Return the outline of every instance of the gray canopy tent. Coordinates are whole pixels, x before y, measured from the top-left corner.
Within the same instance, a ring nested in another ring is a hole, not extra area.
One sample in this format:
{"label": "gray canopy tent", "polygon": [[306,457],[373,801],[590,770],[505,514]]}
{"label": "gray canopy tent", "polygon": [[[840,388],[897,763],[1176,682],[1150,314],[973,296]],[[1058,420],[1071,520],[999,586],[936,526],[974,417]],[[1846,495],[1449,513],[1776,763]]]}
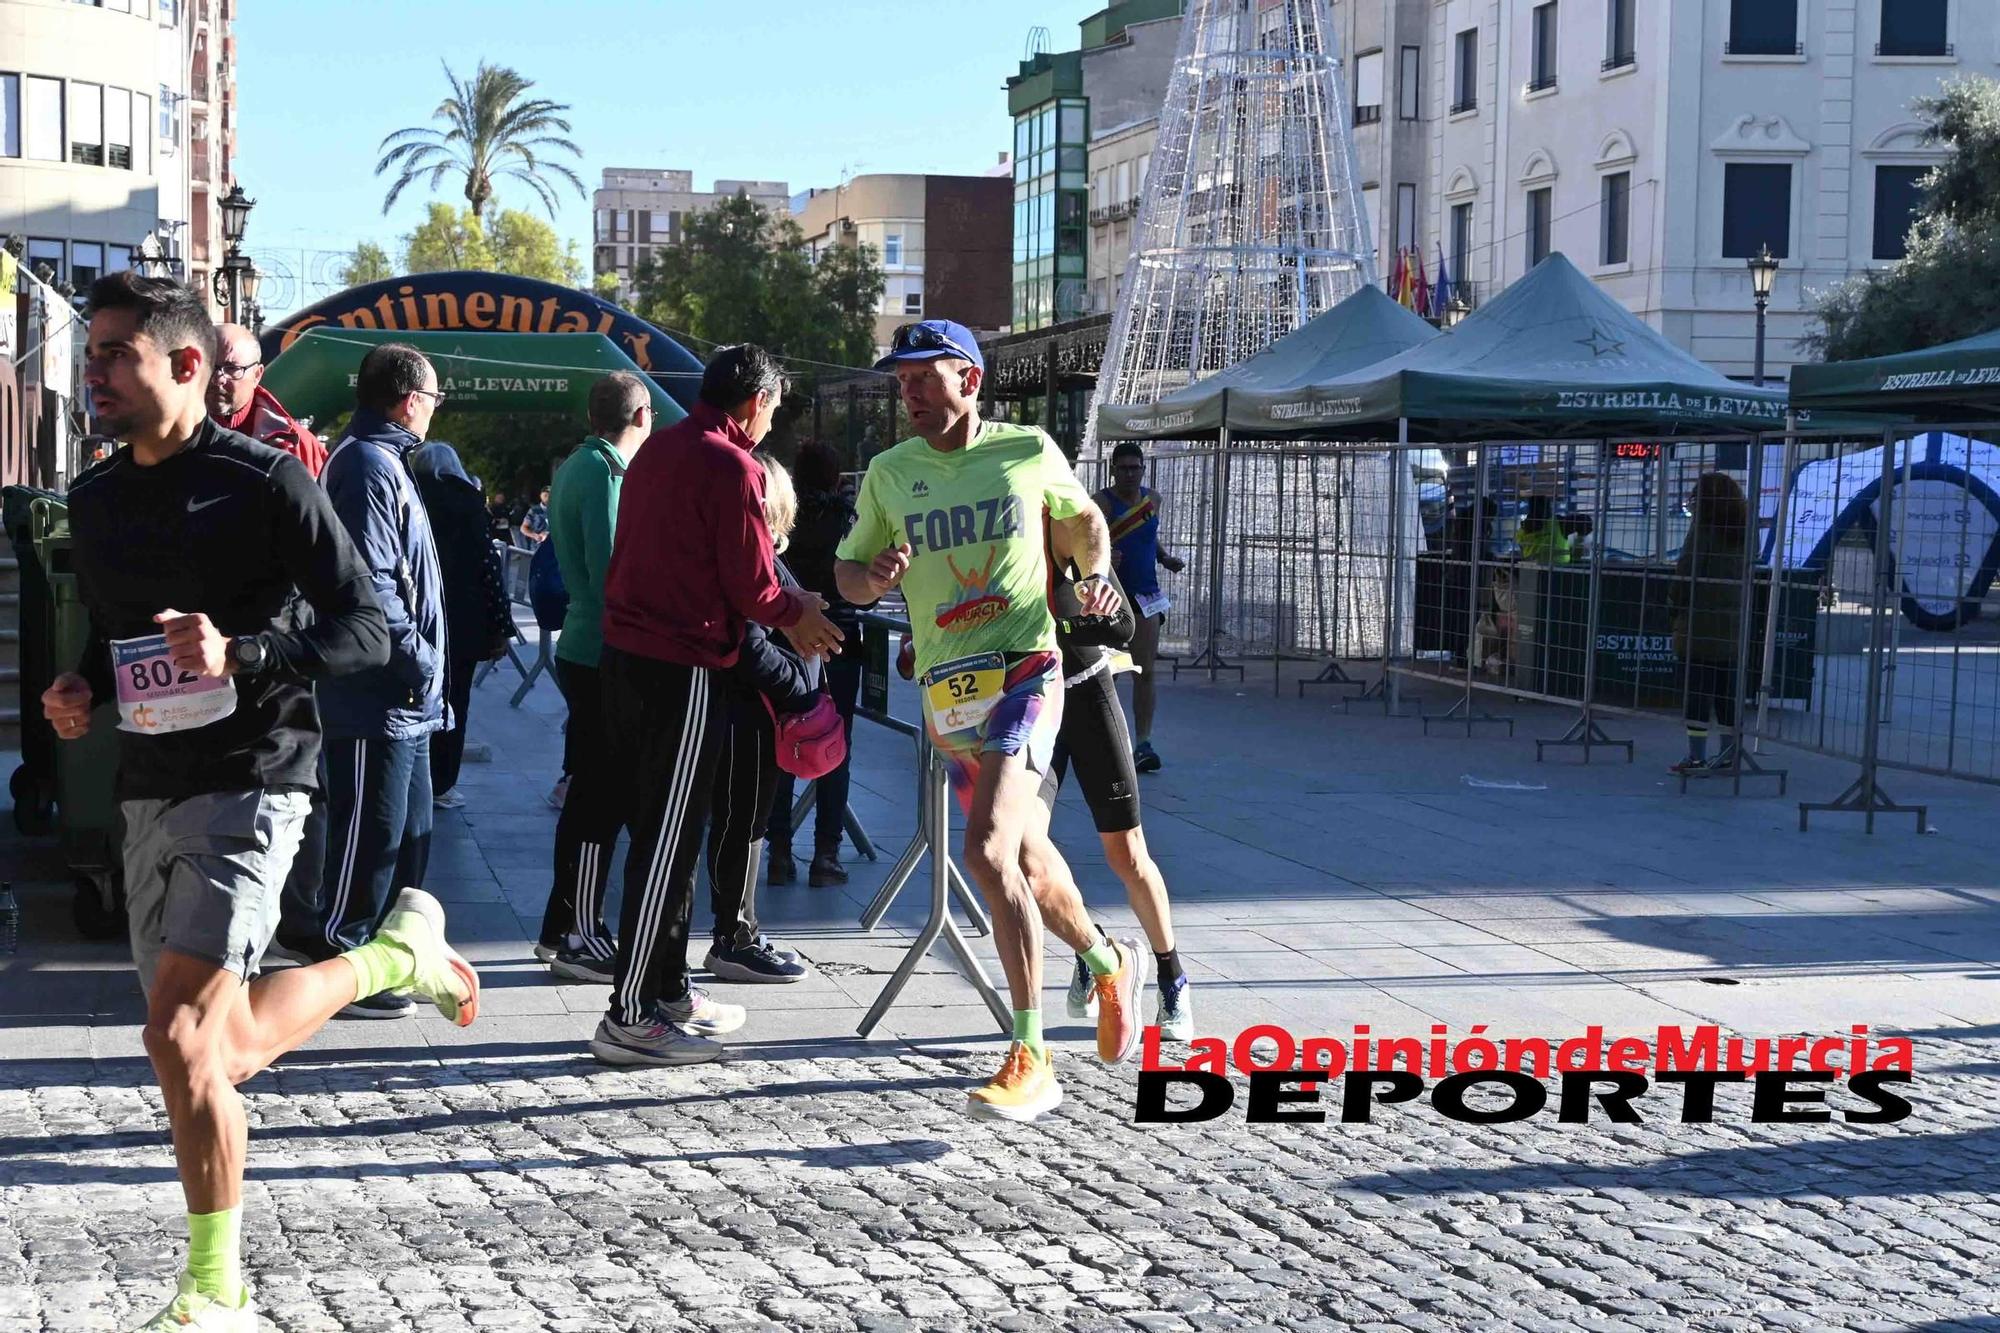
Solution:
{"label": "gray canopy tent", "polygon": [[[1222,616],[1225,540],[1231,496],[1232,440],[1265,433],[1239,424],[1239,404],[1301,390],[1315,381],[1348,373],[1440,336],[1432,325],[1369,285],[1250,358],[1147,405],[1105,404],[1096,410],[1096,437],[1101,441],[1149,440],[1217,443],[1211,472],[1191,485],[1209,518],[1206,536],[1208,642],[1189,665],[1206,668],[1211,679],[1221,670],[1241,670],[1220,658],[1215,641]],[[1338,575],[1314,553],[1288,551],[1280,534],[1276,549],[1266,551],[1260,577],[1282,593],[1292,555],[1304,562],[1291,576],[1312,579],[1320,632],[1339,640],[1353,627],[1328,629],[1326,621],[1350,621],[1348,601],[1337,592]],[[1285,500],[1284,462],[1261,459],[1247,466],[1268,470],[1280,510]],[[1365,488],[1335,485],[1336,499],[1308,493],[1308,502],[1354,505]],[[1282,640],[1284,628],[1273,620],[1273,640]],[[1285,645],[1274,643],[1274,669]],[[1345,681],[1334,665],[1328,681]],[[1337,589],[1329,598],[1325,583],[1333,578]],[[1253,492],[1262,476],[1250,476]],[[1318,486],[1293,488],[1317,493]]]}

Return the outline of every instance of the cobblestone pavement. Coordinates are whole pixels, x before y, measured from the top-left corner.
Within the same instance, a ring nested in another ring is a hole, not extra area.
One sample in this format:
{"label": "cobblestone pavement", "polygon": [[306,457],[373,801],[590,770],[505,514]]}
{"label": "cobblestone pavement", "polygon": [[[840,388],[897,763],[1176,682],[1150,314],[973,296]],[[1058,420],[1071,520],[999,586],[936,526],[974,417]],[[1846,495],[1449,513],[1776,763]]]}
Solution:
{"label": "cobblestone pavement", "polygon": [[[1916,1114],[1897,1126],[1751,1126],[1725,1094],[1722,1123],[1700,1128],[1657,1119],[1631,1126],[1461,1125],[1412,1106],[1378,1109],[1373,1125],[1246,1126],[1239,1110],[1204,1126],[1133,1125],[1133,1075],[1064,1050],[1065,1106],[1029,1128],[975,1123],[959,1114],[963,1085],[991,1063],[987,1054],[805,1055],[673,1071],[605,1071],[578,1059],[293,1063],[249,1085],[253,1132],[246,1259],[271,1325],[288,1333],[519,1330],[1078,1328],[1992,1329],[1999,1304],[2000,1118],[1989,1099],[1996,1044],[1985,1036],[1920,1046]],[[0,1071],[0,1328],[110,1330],[133,1323],[172,1281],[182,1244],[182,1212],[157,1100],[140,1064],[15,1061]]]}

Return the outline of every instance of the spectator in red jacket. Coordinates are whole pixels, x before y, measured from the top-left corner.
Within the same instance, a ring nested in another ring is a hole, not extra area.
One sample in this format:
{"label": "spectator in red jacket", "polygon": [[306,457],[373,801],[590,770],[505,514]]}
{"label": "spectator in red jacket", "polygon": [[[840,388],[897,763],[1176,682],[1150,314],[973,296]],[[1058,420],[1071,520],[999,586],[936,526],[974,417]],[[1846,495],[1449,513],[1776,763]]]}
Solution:
{"label": "spectator in red jacket", "polygon": [[605,581],[601,675],[606,717],[618,720],[610,735],[609,769],[627,776],[622,819],[631,831],[610,1007],[589,1045],[598,1060],[617,1065],[676,1065],[714,1060],[722,1050],[711,1038],[739,1029],[746,1012],[689,986],[686,957],[694,874],[708,820],[729,688],[724,672],[737,662],[747,622],[784,630],[792,647],[808,659],[834,652],[844,636],[824,615],[824,598],[780,583],[764,511],[765,472],[751,452],[769,431],[785,385],[778,363],[761,347],[743,345],[719,349],[704,372],[699,401],[688,418],[655,433],[632,458],[621,489],[618,520]]}
{"label": "spectator in red jacket", "polygon": [[275,397],[261,387],[264,373],[260,344],[251,330],[239,324],[225,323],[217,327],[219,355],[208,389],[207,406],[212,421],[297,457],[315,479],[319,477],[329,453],[313,433],[291,417]]}

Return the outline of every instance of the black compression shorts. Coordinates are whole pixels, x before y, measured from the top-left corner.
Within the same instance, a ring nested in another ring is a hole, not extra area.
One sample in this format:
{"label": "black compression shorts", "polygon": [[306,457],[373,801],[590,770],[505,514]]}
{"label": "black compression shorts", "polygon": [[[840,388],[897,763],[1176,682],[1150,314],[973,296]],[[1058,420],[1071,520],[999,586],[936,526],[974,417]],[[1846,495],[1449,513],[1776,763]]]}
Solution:
{"label": "black compression shorts", "polygon": [[1117,696],[1114,674],[1109,669],[1097,671],[1078,683],[1065,685],[1062,722],[1053,762],[1040,792],[1052,810],[1059,790],[1071,766],[1099,833],[1123,832],[1138,828],[1141,822],[1139,788],[1129,733]]}

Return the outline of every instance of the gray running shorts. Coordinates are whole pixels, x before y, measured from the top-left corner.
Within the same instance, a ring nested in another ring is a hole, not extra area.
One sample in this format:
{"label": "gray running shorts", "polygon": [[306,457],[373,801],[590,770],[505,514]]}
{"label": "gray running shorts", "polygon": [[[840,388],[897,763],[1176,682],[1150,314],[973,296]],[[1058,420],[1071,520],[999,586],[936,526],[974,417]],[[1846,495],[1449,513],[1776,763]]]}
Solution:
{"label": "gray running shorts", "polygon": [[142,985],[150,992],[161,951],[168,949],[214,964],[247,980],[256,974],[279,921],[280,895],[300,842],[310,801],[306,792],[255,790],[203,794],[178,800],[130,800],[120,803],[126,827],[123,852],[131,944]]}

